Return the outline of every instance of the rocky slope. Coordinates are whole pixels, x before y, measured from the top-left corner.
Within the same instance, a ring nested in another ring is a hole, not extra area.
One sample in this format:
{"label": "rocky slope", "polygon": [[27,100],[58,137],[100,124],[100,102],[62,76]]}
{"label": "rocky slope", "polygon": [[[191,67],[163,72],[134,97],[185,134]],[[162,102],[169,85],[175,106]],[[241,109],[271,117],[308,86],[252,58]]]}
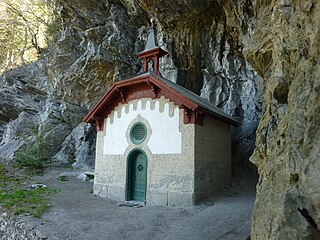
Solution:
{"label": "rocky slope", "polygon": [[163,76],[192,90],[241,121],[242,125],[233,131],[233,164],[246,163],[254,148],[255,132],[259,122],[257,133],[256,148],[251,160],[258,168],[260,178],[253,219],[252,239],[315,239],[320,227],[319,156],[320,134],[319,125],[319,58],[320,54],[319,5],[316,0],[302,1],[276,0],[259,1],[255,0],[157,1],[157,7],[152,7],[151,1],[141,0],[137,1],[127,0],[99,1],[60,0],[59,7],[62,24],[62,30],[55,44],[42,61],[6,74],[1,78],[0,97],[0,157],[11,158],[14,152],[24,141],[17,136],[25,131],[27,122],[35,124],[47,134],[48,145],[55,164],[64,164],[87,168],[93,167],[94,151],[94,128],[80,123],[87,111],[108,88],[112,82],[134,75],[141,70],[141,64],[135,56],[144,46],[150,17],[154,14],[157,22],[159,44],[171,54],[161,60],[161,71]]}

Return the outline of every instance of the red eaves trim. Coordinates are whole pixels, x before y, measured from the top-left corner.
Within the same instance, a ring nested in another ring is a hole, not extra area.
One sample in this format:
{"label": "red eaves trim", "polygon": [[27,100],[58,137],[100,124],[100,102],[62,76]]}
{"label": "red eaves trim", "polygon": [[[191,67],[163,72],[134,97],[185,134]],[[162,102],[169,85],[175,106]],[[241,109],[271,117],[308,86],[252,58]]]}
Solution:
{"label": "red eaves trim", "polygon": [[158,57],[161,57],[167,54],[168,54],[168,53],[159,47],[156,48],[155,48],[145,51],[143,51],[137,54],[137,57],[141,58],[141,59],[150,57],[158,54]]}
{"label": "red eaves trim", "polygon": [[184,123],[194,123],[202,125],[205,115],[212,117],[233,125],[238,127],[239,123],[213,112],[207,110],[199,106],[188,98],[181,94],[158,79],[154,75],[146,73],[142,75],[114,83],[111,87],[100,100],[86,116],[83,121],[87,123],[96,123],[98,130],[102,130],[104,119],[119,103],[126,103],[132,100],[144,97],[149,97],[153,99],[163,96],[178,105],[184,110]]}
{"label": "red eaves trim", "polygon": [[137,85],[150,82],[159,88],[165,91],[174,98],[173,101],[175,102],[177,101],[179,105],[182,105],[192,110],[194,110],[199,106],[184,96],[174,90],[155,78],[155,77],[149,74],[148,75],[144,75],[125,80],[120,81],[113,84],[112,86],[101,99],[85,117],[83,121],[87,123],[91,122],[95,122],[93,118],[93,117],[108,101],[117,89],[119,89],[130,86]]}

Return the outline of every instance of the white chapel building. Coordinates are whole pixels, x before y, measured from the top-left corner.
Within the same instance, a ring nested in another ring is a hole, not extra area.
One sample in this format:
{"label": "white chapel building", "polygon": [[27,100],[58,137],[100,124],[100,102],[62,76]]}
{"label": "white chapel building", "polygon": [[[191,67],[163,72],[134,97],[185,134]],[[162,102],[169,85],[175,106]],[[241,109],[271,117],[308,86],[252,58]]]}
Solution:
{"label": "white chapel building", "polygon": [[161,77],[159,70],[159,58],[167,54],[157,43],[154,28],[151,28],[145,50],[139,53],[138,57],[143,59],[145,72],[132,78],[116,82],[111,87],[84,119],[84,122],[97,124],[96,156],[94,186],[94,194],[119,201],[138,201],[148,205],[183,206],[190,206],[198,203],[212,196],[231,181],[231,140],[230,127],[240,125],[237,121],[201,97],[179,85]]}

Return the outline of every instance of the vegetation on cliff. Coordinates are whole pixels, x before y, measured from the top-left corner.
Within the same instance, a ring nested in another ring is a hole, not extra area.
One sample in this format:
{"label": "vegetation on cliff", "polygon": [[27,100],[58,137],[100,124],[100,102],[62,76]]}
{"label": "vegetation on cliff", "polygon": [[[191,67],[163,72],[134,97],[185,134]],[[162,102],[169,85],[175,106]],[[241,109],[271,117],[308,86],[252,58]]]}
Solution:
{"label": "vegetation on cliff", "polygon": [[48,47],[52,41],[54,33],[59,29],[59,24],[53,1],[41,0],[2,0],[0,3],[0,73],[6,70],[37,60],[39,55],[43,53],[44,49]]}

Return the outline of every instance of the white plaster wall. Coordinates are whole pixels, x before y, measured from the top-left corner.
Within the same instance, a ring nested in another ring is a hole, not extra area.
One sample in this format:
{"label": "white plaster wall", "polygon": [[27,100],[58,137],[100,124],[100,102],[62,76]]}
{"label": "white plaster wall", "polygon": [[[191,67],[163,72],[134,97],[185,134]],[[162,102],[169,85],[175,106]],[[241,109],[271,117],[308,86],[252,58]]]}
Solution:
{"label": "white plaster wall", "polygon": [[[103,154],[105,132],[101,131],[97,133],[97,148],[94,184],[93,190],[95,195],[109,198],[118,201],[126,201],[126,185],[127,163],[128,155],[132,149],[139,148],[143,150],[147,156],[147,178],[146,201],[147,205],[179,206],[182,207],[193,206],[195,197],[194,194],[194,182],[195,164],[194,160],[195,148],[194,144],[195,132],[195,124],[183,124],[184,115],[184,111],[179,108],[179,127],[181,134],[181,154],[152,154],[150,148],[147,146],[149,135],[142,144],[136,145],[130,142],[124,154],[110,155]],[[160,109],[164,109],[164,105],[169,102],[169,116],[173,116],[176,106],[171,102],[164,98],[160,98]],[[150,125],[146,123],[146,119],[139,117],[136,119],[145,123],[149,133],[151,132]],[[152,99],[151,108],[154,109],[154,102],[157,101]],[[128,130],[125,137],[129,138]],[[134,124],[131,121],[129,128]],[[137,99],[134,105],[137,106]]]}
{"label": "white plaster wall", "polygon": [[105,122],[105,132],[103,149],[103,153],[107,155],[117,155],[124,154],[129,144],[126,135],[129,125],[140,117],[144,118],[148,123],[151,129],[149,133],[150,137],[146,139],[147,145],[151,151],[152,154],[181,154],[181,133],[179,130],[179,108],[175,107],[170,113],[169,106],[169,102],[164,104],[163,109],[160,106],[159,100],[154,101],[154,106],[150,100],[146,100],[144,105],[140,99],[134,107],[134,102],[129,102],[128,104],[120,105],[108,116]]}

